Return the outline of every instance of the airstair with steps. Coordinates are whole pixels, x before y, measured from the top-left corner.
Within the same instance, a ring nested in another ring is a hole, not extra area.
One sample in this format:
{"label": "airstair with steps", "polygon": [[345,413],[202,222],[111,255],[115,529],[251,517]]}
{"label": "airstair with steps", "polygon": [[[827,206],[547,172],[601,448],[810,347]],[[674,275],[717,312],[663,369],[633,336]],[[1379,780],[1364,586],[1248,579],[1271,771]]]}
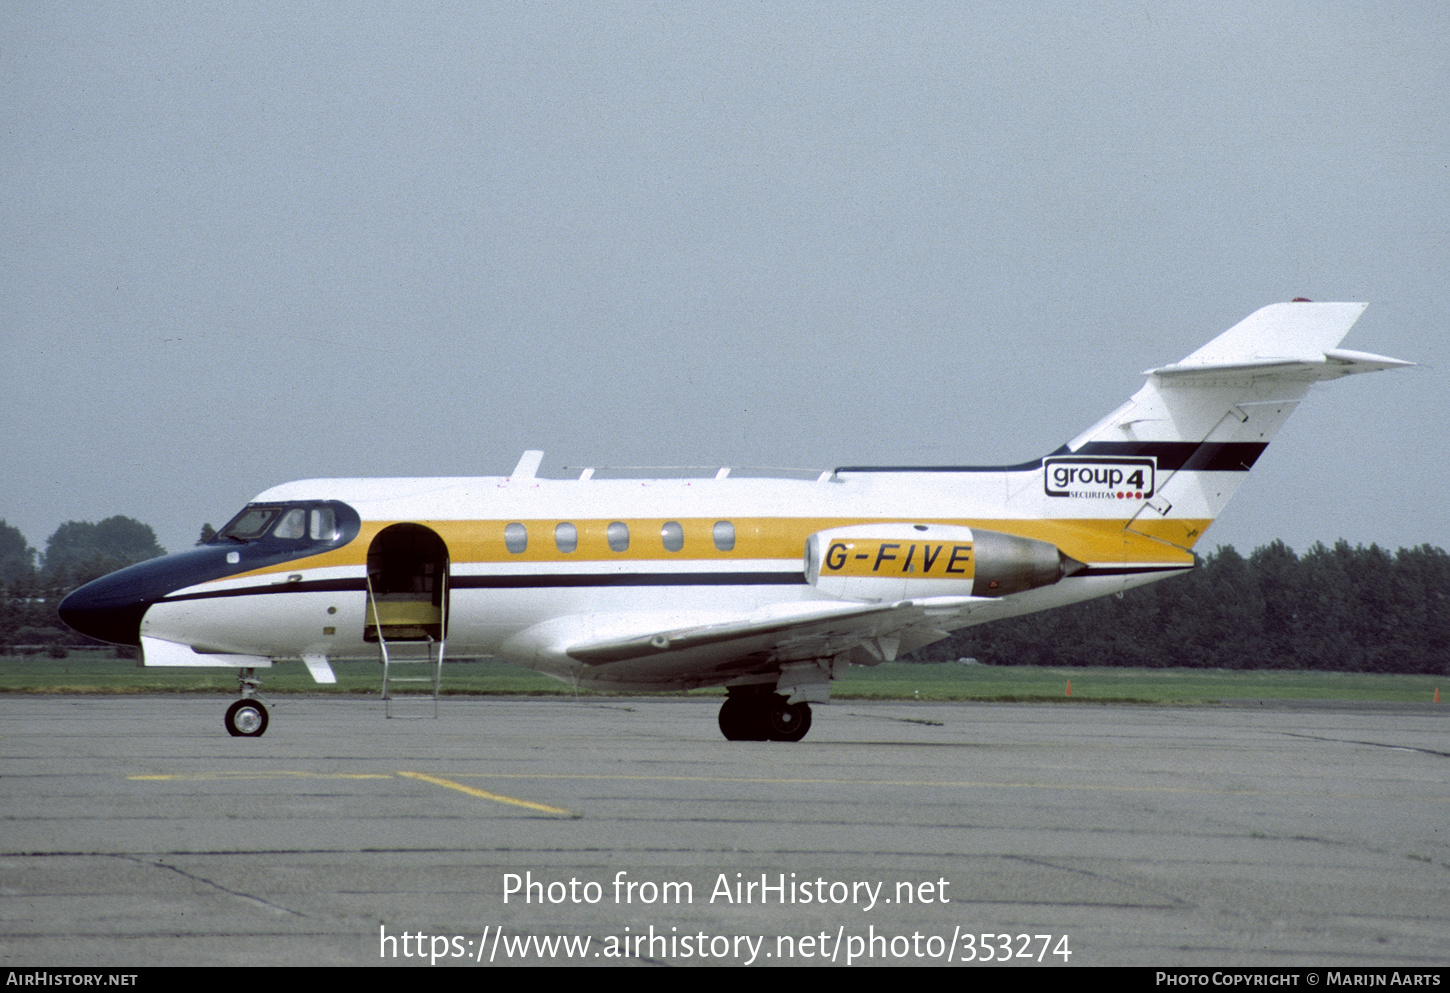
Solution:
{"label": "airstair with steps", "polygon": [[[432,718],[437,718],[443,660],[446,654],[446,595],[442,596],[438,605],[426,600],[375,594],[373,584],[369,576],[368,592],[367,640],[375,640],[378,646],[382,668],[382,697],[386,718],[421,718],[429,716],[423,713],[395,713],[395,704],[432,698]],[[394,688],[415,686],[419,684],[431,685],[431,694],[397,693]]]}

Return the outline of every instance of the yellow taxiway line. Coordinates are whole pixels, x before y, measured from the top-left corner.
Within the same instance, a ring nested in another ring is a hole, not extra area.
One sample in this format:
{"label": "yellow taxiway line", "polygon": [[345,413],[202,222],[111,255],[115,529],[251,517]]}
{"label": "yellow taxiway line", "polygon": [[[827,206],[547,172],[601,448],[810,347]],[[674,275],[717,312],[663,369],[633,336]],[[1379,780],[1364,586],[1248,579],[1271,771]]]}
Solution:
{"label": "yellow taxiway line", "polygon": [[192,781],[247,780],[285,778],[312,778],[345,780],[392,779],[396,777],[412,778],[465,793],[471,796],[563,817],[580,818],[580,813],[528,800],[482,790],[449,779],[414,771],[399,771],[395,773],[323,773],[297,770],[271,770],[238,772],[222,771],[212,772],[164,774],[137,774],[126,777],[134,781]]}
{"label": "yellow taxiway line", "polygon": [[395,778],[389,773],[322,773],[299,770],[272,770],[268,771],[227,771],[167,774],[140,774],[127,776],[128,780],[155,781],[190,781],[289,778],[312,778],[354,780]]}
{"label": "yellow taxiway line", "polygon": [[579,813],[523,799],[493,793],[459,783],[452,780],[415,771],[400,771],[397,775],[416,779],[459,791],[469,795],[497,802],[521,807],[555,815],[576,818],[583,817]]}

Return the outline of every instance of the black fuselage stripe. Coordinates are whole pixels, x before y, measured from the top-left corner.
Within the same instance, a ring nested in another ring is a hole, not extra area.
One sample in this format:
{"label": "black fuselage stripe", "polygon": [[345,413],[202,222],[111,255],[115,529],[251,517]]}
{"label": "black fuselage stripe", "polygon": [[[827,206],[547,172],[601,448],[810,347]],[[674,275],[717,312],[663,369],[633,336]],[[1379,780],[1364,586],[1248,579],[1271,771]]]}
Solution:
{"label": "black fuselage stripe", "polygon": [[1192,471],[1249,471],[1267,447],[1267,442],[1089,442],[1073,454],[1134,457],[1154,457],[1160,470],[1186,469]]}
{"label": "black fuselage stripe", "polygon": [[468,588],[498,589],[513,588],[564,588],[591,587],[790,585],[807,584],[803,572],[749,572],[721,573],[702,572],[694,573],[558,574],[514,576],[458,576],[451,579],[450,584],[453,589]]}
{"label": "black fuselage stripe", "polygon": [[[747,572],[719,573],[696,573],[560,574],[489,576],[452,576],[449,581],[450,589],[504,589],[683,586],[805,585],[807,581],[802,572]],[[303,592],[364,592],[367,585],[362,578],[340,579],[271,583],[267,585],[183,594],[162,598],[167,602]]]}
{"label": "black fuselage stripe", "polygon": [[[807,585],[803,572],[751,572],[717,573],[696,573],[556,574],[495,576],[454,576],[449,583],[451,590],[472,589],[521,589],[576,588],[754,586]],[[264,595],[310,592],[366,592],[366,583],[361,577],[279,583],[223,590],[195,592],[162,598],[162,602],[173,602]],[[1193,568],[1189,565],[1167,565],[1163,566],[1091,567],[1075,575],[1080,576],[1114,576],[1180,571]]]}
{"label": "black fuselage stripe", "polygon": [[[1151,457],[1156,459],[1158,469],[1162,471],[1185,469],[1192,471],[1249,471],[1267,447],[1267,442],[1228,442],[1100,441],[1086,443],[1074,453],[1065,447],[1051,453],[1044,458],[1069,458],[1075,456]],[[893,472],[973,473],[1033,471],[1042,467],[1042,458],[1030,462],[1009,466],[896,466],[876,467],[854,466],[837,468],[839,473]]]}

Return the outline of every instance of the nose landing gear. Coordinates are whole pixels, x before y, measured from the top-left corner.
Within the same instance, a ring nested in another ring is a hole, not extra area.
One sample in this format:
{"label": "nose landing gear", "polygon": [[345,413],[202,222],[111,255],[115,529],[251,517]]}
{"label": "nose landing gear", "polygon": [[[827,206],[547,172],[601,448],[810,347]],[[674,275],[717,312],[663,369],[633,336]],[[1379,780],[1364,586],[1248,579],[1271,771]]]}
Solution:
{"label": "nose landing gear", "polygon": [[268,711],[262,703],[254,699],[242,699],[233,703],[226,712],[225,725],[230,735],[256,737],[261,736],[265,731],[269,722]]}
{"label": "nose landing gear", "polygon": [[242,668],[239,675],[239,692],[243,698],[234,702],[227,710],[224,721],[226,729],[231,736],[259,737],[266,731],[269,721],[268,709],[254,695],[261,682],[255,677],[255,668]]}

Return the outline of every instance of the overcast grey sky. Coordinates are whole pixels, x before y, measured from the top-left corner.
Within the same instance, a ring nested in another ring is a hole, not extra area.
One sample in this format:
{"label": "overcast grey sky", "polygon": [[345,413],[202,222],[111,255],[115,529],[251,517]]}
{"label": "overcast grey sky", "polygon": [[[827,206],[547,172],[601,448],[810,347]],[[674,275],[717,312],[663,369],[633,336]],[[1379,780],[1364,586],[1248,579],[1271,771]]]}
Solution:
{"label": "overcast grey sky", "polygon": [[155,526],[163,546],[178,551],[271,484],[315,476],[505,474],[525,447],[546,449],[545,476],[574,465],[1002,463],[1049,452],[1137,389],[1141,370],[1181,358],[1261,305],[1298,296],[1372,304],[1344,346],[1423,362],[1427,367],[1322,385],[1300,409],[1205,541],[1248,549],[1270,540],[1447,545],[1447,278],[1450,250],[1450,6],[1433,3],[811,4],[43,4],[0,2],[0,275],[4,445],[0,514],[39,548],[61,522],[128,514]]}

